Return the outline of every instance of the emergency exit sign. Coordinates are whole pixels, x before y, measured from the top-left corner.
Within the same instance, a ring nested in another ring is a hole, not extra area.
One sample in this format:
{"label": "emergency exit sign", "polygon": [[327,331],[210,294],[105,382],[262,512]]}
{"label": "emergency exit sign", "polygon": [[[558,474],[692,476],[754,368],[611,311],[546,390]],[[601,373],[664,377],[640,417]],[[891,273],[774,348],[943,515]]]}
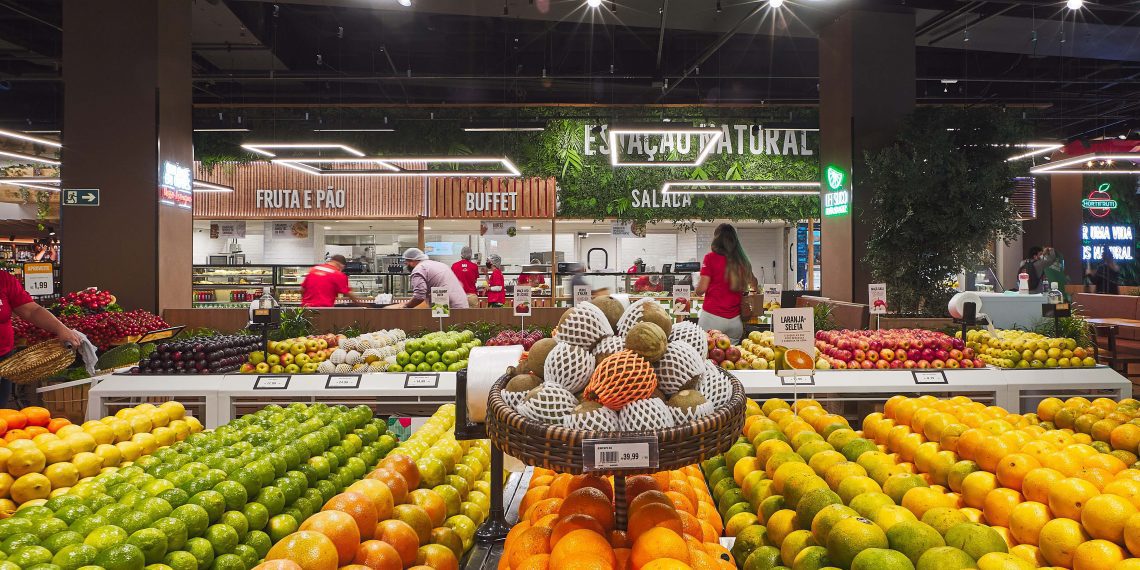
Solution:
{"label": "emergency exit sign", "polygon": [[62,205],[71,206],[100,206],[100,189],[64,189],[62,192]]}

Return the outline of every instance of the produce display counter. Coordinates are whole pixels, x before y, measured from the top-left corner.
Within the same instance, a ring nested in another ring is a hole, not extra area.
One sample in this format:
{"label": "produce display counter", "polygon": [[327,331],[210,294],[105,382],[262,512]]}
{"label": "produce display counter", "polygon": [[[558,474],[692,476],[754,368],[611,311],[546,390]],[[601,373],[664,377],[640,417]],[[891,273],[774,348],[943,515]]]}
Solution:
{"label": "produce display counter", "polygon": [[114,414],[121,409],[136,406],[143,403],[158,403],[170,400],[177,400],[185,406],[188,414],[196,416],[206,428],[215,428],[229,420],[219,418],[218,394],[226,375],[167,376],[146,376],[123,374],[113,374],[89,379],[92,384],[88,397],[87,419],[97,419]]}

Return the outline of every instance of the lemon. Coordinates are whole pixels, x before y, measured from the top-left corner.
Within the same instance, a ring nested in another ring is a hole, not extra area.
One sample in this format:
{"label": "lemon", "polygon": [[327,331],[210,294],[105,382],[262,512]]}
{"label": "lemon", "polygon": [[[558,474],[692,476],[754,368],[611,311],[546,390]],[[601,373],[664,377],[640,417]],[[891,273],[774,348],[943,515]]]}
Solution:
{"label": "lemon", "polygon": [[185,440],[190,433],[190,428],[188,422],[181,420],[173,420],[168,427],[174,431],[176,435],[176,439],[179,441]]}
{"label": "lemon", "polygon": [[73,463],[67,462],[59,462],[48,466],[43,473],[49,480],[53,489],[73,486],[79,481],[79,471]]}
{"label": "lemon", "polygon": [[11,487],[15,480],[9,473],[0,473],[0,497],[6,498],[10,496]]}
{"label": "lemon", "polygon": [[154,427],[163,427],[169,424],[172,418],[170,416],[165,410],[157,409],[150,412],[149,417]]}
{"label": "lemon", "polygon": [[172,420],[182,419],[185,414],[185,407],[181,402],[171,400],[173,401],[165,402],[159,406],[159,409],[165,411]]}
{"label": "lemon", "polygon": [[63,439],[71,435],[78,433],[83,433],[83,428],[79,426],[73,424],[69,424],[56,431],[55,435],[60,438]]}
{"label": "lemon", "polygon": [[143,433],[148,433],[153,429],[154,425],[149,416],[144,415],[136,415],[128,419],[131,430],[136,434]]}
{"label": "lemon", "polygon": [[103,466],[103,460],[97,455],[91,452],[83,452],[75,455],[72,461],[79,473],[80,477],[91,477],[98,474]]}
{"label": "lemon", "polygon": [[10,488],[10,493],[11,497],[16,503],[25,504],[32,500],[48,498],[52,488],[50,480],[44,475],[39,473],[30,473],[21,476],[14,481]]}
{"label": "lemon", "polygon": [[94,437],[87,433],[82,431],[67,436],[62,440],[70,446],[74,453],[89,452],[93,450],[97,444]]}
{"label": "lemon", "polygon": [[7,463],[9,459],[13,453],[13,450],[8,447],[0,447],[0,471],[7,472]]}
{"label": "lemon", "polygon": [[122,460],[127,461],[133,461],[139,458],[142,454],[142,447],[137,443],[133,441],[122,441],[115,444],[121,453]]}
{"label": "lemon", "polygon": [[158,441],[155,436],[149,433],[136,433],[131,439],[132,442],[136,443],[140,446],[143,455],[149,455],[158,449],[159,445]]}
{"label": "lemon", "polygon": [[152,436],[156,439],[159,446],[164,447],[174,444],[177,440],[177,432],[173,429],[169,427],[159,427],[154,430]]}
{"label": "lemon", "polygon": [[202,424],[198,420],[198,419],[192,416],[187,416],[185,419],[186,423],[189,425],[191,433],[196,433],[201,432],[204,428]]}
{"label": "lemon", "polygon": [[93,452],[103,460],[103,467],[117,467],[122,461],[122,454],[119,448],[114,445],[108,443],[104,443],[97,446]]}
{"label": "lemon", "polygon": [[97,444],[109,444],[114,442],[115,438],[115,431],[109,426],[100,422],[88,422],[83,425],[84,431],[88,434],[93,437]]}
{"label": "lemon", "polygon": [[114,442],[116,443],[128,440],[134,433],[129,422],[119,418],[112,418],[108,424],[112,429],[114,436]]}
{"label": "lemon", "polygon": [[58,439],[42,441],[38,443],[40,451],[44,454],[47,464],[53,464],[70,460],[74,454],[72,448],[65,441]]}
{"label": "lemon", "polygon": [[43,452],[38,449],[34,444],[27,440],[18,440],[21,441],[28,441],[30,447],[21,447],[13,451],[13,453],[8,462],[8,472],[14,477],[18,478],[24,475],[41,472],[45,466],[46,462],[46,458]]}

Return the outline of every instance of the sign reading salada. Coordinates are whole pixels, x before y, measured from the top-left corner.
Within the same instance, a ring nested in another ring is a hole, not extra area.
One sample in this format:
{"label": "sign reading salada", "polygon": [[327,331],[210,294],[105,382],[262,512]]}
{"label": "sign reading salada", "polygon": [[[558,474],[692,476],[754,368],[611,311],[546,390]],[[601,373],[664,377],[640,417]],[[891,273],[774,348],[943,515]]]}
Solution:
{"label": "sign reading salada", "polygon": [[[791,128],[765,128],[761,125],[747,124],[719,125],[722,135],[713,152],[713,154],[811,156],[815,154],[813,149],[809,148],[808,130]],[[656,133],[619,135],[618,140],[624,155],[644,157],[649,161],[664,160],[674,151],[680,156],[695,154],[702,150],[702,136],[694,134],[661,132]],[[608,129],[609,125],[588,125],[584,126],[584,153],[588,156],[610,154]],[[672,123],[662,123],[663,128],[669,127]],[[718,126],[710,124],[701,127]]]}
{"label": "sign reading salada", "polygon": [[310,209],[344,209],[346,204],[346,190],[329,188],[325,190],[256,190],[256,208],[263,209],[299,208]]}
{"label": "sign reading salada", "polygon": [[657,189],[649,190],[635,190],[631,190],[631,203],[634,208],[672,208],[687,207],[692,204],[691,194],[667,194],[659,193]]}

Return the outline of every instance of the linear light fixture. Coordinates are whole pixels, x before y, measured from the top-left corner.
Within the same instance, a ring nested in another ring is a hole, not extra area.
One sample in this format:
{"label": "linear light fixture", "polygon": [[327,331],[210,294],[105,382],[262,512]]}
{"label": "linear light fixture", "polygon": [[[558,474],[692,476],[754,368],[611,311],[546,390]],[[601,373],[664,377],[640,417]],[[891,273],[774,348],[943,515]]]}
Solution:
{"label": "linear light fixture", "polygon": [[[613,126],[608,130],[611,166],[678,167],[694,167],[702,165],[723,137],[723,131],[716,127],[694,127],[682,125],[663,124],[643,126]],[[679,135],[705,137],[710,137],[704,143],[699,154],[693,161],[657,161],[623,162],[620,157],[621,149],[618,143],[620,135]]]}
{"label": "linear light fixture", "polygon": [[192,191],[198,193],[231,193],[235,191],[233,187],[200,180],[194,179],[192,183]]}
{"label": "linear light fixture", "polygon": [[61,134],[61,130],[30,130],[26,131],[21,131],[28,134]]}
{"label": "linear light fixture", "polygon": [[820,185],[819,181],[745,181],[672,180],[664,183],[661,190],[661,194],[720,195],[783,196],[818,196]]}
{"label": "linear light fixture", "polygon": [[[1030,169],[1030,174],[1126,174],[1131,175],[1140,174],[1140,167],[1127,170],[1099,168],[1096,163],[1105,163],[1110,166],[1114,161],[1121,161],[1133,163],[1140,162],[1140,153],[1120,154],[1109,154],[1092,153],[1042,165]],[[1067,168],[1084,164],[1085,168]]]}
{"label": "linear light fixture", "polygon": [[386,127],[382,128],[371,128],[349,129],[313,129],[313,132],[393,132],[397,130],[393,127]]}
{"label": "linear light fixture", "polygon": [[[398,172],[398,168],[382,160],[374,159],[344,158],[274,158],[270,162],[311,174],[322,175],[361,176],[374,176],[384,171],[391,172]],[[384,170],[344,169],[326,169],[319,166],[321,164],[375,164]]]}
{"label": "linear light fixture", "polygon": [[[369,157],[365,159],[308,157],[300,158],[274,158],[270,162],[318,176],[359,176],[382,177],[402,176],[413,177],[446,177],[467,176],[490,177],[521,177],[521,171],[506,157],[460,157],[444,156],[442,157]],[[427,170],[431,164],[498,164],[503,169],[463,170]],[[319,166],[331,163],[365,164],[370,163],[378,165],[383,170],[345,169],[330,169]],[[419,163],[423,164],[423,168],[408,168],[400,164]]]}
{"label": "linear light fixture", "polygon": [[60,148],[63,146],[60,142],[40,137],[32,136],[28,134],[21,133],[0,129],[0,136],[15,139],[27,141],[55,148]]}
{"label": "linear light fixture", "polygon": [[250,129],[246,128],[200,128],[196,129],[193,129],[193,132],[250,132]]}
{"label": "linear light fixture", "polygon": [[0,177],[0,184],[3,184],[58,192],[60,189],[61,179],[57,178],[39,177],[17,178],[4,178]]}
{"label": "linear light fixture", "polygon": [[240,145],[245,149],[255,153],[270,157],[275,157],[278,155],[272,150],[339,150],[353,156],[362,157],[366,154],[354,148],[341,144],[311,143],[248,143]]}
{"label": "linear light fixture", "polygon": [[541,122],[510,122],[508,123],[473,123],[467,124],[462,127],[465,132],[541,132],[545,130],[545,123]]}
{"label": "linear light fixture", "polygon": [[1007,158],[1006,162],[1012,162],[1048,153],[1064,147],[1062,143],[1026,143],[1022,144],[1012,145],[1017,148],[1030,149],[1026,152]]}
{"label": "linear light fixture", "polygon": [[37,162],[58,166],[62,163],[60,161],[43,157],[8,151],[0,150],[0,156],[5,156],[21,160]]}

